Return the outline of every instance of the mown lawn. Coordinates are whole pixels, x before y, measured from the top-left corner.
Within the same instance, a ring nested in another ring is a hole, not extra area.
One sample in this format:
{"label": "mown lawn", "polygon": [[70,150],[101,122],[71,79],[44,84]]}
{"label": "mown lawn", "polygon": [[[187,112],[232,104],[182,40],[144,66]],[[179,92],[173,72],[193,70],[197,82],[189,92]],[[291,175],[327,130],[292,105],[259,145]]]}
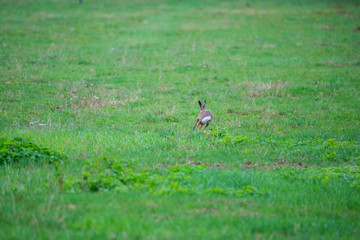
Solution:
{"label": "mown lawn", "polygon": [[[84,0],[82,5],[75,1],[22,0],[16,1],[0,0],[0,239],[282,239],[357,239],[360,235],[360,19],[360,4],[356,1],[210,1],[176,1]],[[191,130],[199,112],[197,100],[205,100],[215,116],[209,127],[198,132]]]}

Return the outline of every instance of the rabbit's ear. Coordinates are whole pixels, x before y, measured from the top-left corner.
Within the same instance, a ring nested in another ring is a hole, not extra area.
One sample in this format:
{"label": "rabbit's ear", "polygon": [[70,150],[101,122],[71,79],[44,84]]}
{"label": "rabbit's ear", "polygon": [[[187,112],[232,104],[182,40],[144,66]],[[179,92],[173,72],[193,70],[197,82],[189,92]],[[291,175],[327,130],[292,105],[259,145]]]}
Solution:
{"label": "rabbit's ear", "polygon": [[205,109],[206,101],[207,100],[205,100],[201,108],[204,109]]}
{"label": "rabbit's ear", "polygon": [[202,105],[202,104],[200,100],[198,102],[201,109]]}

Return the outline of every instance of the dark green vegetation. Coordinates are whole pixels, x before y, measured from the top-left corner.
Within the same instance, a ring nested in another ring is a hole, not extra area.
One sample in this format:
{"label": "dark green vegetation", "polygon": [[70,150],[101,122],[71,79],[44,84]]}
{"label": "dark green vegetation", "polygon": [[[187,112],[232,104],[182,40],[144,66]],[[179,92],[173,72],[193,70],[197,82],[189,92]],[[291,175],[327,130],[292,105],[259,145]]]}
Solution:
{"label": "dark green vegetation", "polygon": [[[78,238],[139,239],[228,239],[258,238],[263,239],[356,239],[360,234],[360,69],[360,7],[357,1],[182,1],[145,1],[85,0],[81,6],[75,1],[22,0],[16,1],[0,0],[0,197],[0,239]],[[199,112],[198,99],[206,100],[215,117],[206,131],[195,132],[191,129]]]}
{"label": "dark green vegetation", "polygon": [[58,152],[51,151],[46,148],[40,147],[35,144],[27,139],[17,138],[12,140],[8,140],[4,138],[0,138],[0,165],[9,165],[13,166],[17,164],[25,166],[30,163],[55,163],[59,164],[67,157],[62,154],[56,153]]}

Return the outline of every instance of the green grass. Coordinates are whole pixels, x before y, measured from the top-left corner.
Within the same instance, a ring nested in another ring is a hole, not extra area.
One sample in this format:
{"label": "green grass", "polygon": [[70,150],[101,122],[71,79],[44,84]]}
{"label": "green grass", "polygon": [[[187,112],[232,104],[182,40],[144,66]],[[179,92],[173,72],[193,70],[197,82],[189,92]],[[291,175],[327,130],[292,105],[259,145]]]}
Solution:
{"label": "green grass", "polygon": [[[100,1],[86,0],[80,5],[75,1],[60,1],[30,0],[12,1],[0,0],[0,136],[11,140],[16,137],[29,138],[35,144],[67,155],[62,163],[29,162],[0,165],[0,239],[120,238],[125,239],[278,239],[282,238],[305,239],[356,239],[360,234],[360,193],[359,189],[360,131],[360,32],[356,31],[360,20],[360,7],[357,1],[180,1]],[[197,100],[206,100],[215,117],[206,131],[192,131],[199,110]],[[193,171],[172,172],[176,165],[199,164],[207,168],[190,167]],[[252,186],[256,191],[242,193],[246,186]],[[127,166],[118,171],[116,159]],[[29,156],[38,152],[23,153]]]}

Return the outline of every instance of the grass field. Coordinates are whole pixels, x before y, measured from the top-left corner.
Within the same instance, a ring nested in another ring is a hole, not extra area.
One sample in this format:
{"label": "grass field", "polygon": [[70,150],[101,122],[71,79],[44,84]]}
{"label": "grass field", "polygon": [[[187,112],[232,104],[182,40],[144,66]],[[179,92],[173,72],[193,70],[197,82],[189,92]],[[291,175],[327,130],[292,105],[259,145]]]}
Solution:
{"label": "grass field", "polygon": [[[0,0],[0,189],[0,239],[296,239],[359,239],[360,232],[360,3],[356,1],[210,1],[84,0],[83,5],[74,0]],[[205,99],[215,118],[206,130],[192,131],[199,111],[197,101]]]}

